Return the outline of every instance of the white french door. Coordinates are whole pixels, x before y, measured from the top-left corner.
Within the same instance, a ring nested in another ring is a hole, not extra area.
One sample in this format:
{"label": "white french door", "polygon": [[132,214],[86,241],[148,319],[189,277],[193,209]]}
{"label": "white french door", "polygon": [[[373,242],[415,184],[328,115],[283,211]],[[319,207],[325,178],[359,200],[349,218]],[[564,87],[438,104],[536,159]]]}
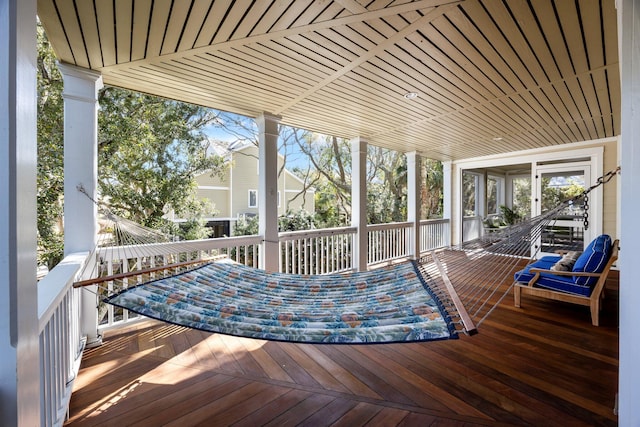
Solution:
{"label": "white french door", "polygon": [[[585,188],[591,185],[590,162],[574,162],[570,163],[543,165],[536,165],[534,174],[535,180],[535,192],[532,198],[532,211],[537,215],[543,214],[576,195],[580,194]],[[549,225],[545,227],[537,243],[540,248],[540,256],[553,253],[557,250],[562,249],[582,251],[585,243],[591,241],[591,227],[584,229],[585,210],[583,204],[574,204],[566,207],[555,216]]]}

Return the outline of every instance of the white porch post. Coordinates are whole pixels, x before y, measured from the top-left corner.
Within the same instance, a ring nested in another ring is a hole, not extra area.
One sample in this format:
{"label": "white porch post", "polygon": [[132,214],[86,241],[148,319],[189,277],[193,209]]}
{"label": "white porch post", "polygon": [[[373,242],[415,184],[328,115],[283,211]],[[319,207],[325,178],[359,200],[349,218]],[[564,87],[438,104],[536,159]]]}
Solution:
{"label": "white porch post", "polygon": [[31,426],[40,425],[40,388],[39,333],[37,303],[36,268],[36,169],[37,160],[36,113],[36,0],[0,0],[0,355],[0,426]]}
{"label": "white porch post", "polygon": [[[102,87],[102,79],[99,73],[89,70],[61,63],[59,67],[64,80],[63,98],[64,102],[64,255],[93,250],[97,241],[97,206],[86,195],[79,192],[77,187],[82,186],[89,196],[96,200],[97,196],[97,134],[98,92]],[[87,347],[100,345],[101,340],[98,331],[96,288],[83,290],[81,302],[81,333],[87,337]]]}
{"label": "white porch post", "polygon": [[[449,231],[446,243],[448,245],[458,237],[452,235],[454,231],[458,227],[454,227],[454,219],[452,215],[452,200],[456,195],[458,193],[453,191],[452,182],[452,161],[443,161],[443,219],[449,219]],[[459,221],[462,221],[462,218],[458,218]]]}
{"label": "white porch post", "polygon": [[412,239],[410,251],[413,259],[419,259],[420,255],[421,243],[420,239],[421,201],[421,159],[417,152],[406,153],[407,161],[407,221],[412,223]]}
{"label": "white porch post", "polygon": [[353,248],[353,259],[354,267],[359,271],[366,271],[368,262],[367,207],[366,161],[367,159],[367,142],[363,138],[359,137],[351,140],[352,148],[352,199],[351,204],[352,206],[351,225],[357,228],[356,236]]}
{"label": "white porch post", "polygon": [[637,195],[640,183],[640,0],[617,0],[619,29],[622,104],[621,113],[621,180],[620,211],[621,249],[618,264],[620,270],[619,311],[619,426],[640,426],[640,410],[638,406],[638,398],[640,391],[640,342],[638,338],[637,326],[640,315],[638,309],[640,305],[640,290],[637,279],[640,268],[637,263],[640,250],[640,226],[638,220],[640,209],[640,200]]}
{"label": "white porch post", "polygon": [[263,236],[262,252],[260,259],[260,267],[270,272],[279,272],[278,207],[277,169],[278,155],[278,128],[280,117],[264,113],[256,118],[259,131],[259,177],[258,200],[259,222],[259,235]]}

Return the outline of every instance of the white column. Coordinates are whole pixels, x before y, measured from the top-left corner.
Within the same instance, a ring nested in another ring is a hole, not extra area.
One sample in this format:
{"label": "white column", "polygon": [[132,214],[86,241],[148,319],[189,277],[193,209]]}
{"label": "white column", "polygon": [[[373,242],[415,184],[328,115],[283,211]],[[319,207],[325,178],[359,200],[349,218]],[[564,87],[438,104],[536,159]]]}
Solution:
{"label": "white column", "polygon": [[36,273],[36,166],[37,162],[36,121],[36,0],[0,0],[0,403],[0,426],[30,426],[40,425],[40,376]]}
{"label": "white column", "polygon": [[421,202],[421,159],[417,152],[406,153],[407,161],[407,221],[412,223],[412,239],[410,251],[413,259],[419,259],[420,255],[421,242],[420,238]]}
{"label": "white column", "polygon": [[351,206],[352,210],[351,219],[351,225],[357,228],[356,236],[353,246],[353,257],[354,267],[359,271],[367,271],[368,243],[367,218],[367,196],[366,173],[367,149],[367,142],[363,138],[359,137],[351,140],[352,150],[352,197]]}
{"label": "white column", "polygon": [[[457,238],[457,232],[454,236],[454,230],[458,230],[454,223],[454,219],[452,215],[452,203],[453,199],[458,193],[453,191],[452,182],[452,161],[443,161],[443,219],[449,219],[449,234],[447,237],[447,243],[449,244]],[[463,218],[457,218],[458,216],[455,217],[461,222]]]}
{"label": "white column", "polygon": [[280,117],[264,113],[256,118],[259,131],[259,176],[258,199],[259,221],[259,235],[263,237],[262,252],[260,259],[260,267],[270,272],[279,272],[278,207],[277,169],[278,155],[278,128]]}
{"label": "white column", "polygon": [[[63,98],[64,102],[64,255],[94,250],[97,242],[97,206],[91,199],[77,189],[81,186],[93,200],[97,200],[97,136],[98,92],[102,87],[102,79],[100,73],[66,64],[60,64],[59,67],[64,79]],[[92,347],[102,343],[98,331],[96,286],[92,286],[82,291],[81,310],[81,324],[82,334],[87,337],[87,346]]]}
{"label": "white column", "polygon": [[64,234],[65,255],[90,250],[95,247],[97,236],[97,206],[84,194],[77,190],[81,185],[92,199],[97,199],[97,134],[98,92],[102,87],[102,79],[100,73],[66,64],[58,64],[64,80],[63,96],[64,100]]}
{"label": "white column", "polygon": [[640,201],[638,194],[640,183],[640,0],[621,0],[616,2],[618,6],[620,53],[622,106],[621,129],[621,201],[620,212],[621,248],[618,263],[621,272],[620,277],[619,304],[620,304],[619,325],[619,421],[619,426],[640,426],[640,410],[638,406],[638,396],[640,396],[640,342],[638,336],[637,324],[640,320],[640,290],[637,279],[640,269],[638,265],[638,254],[640,254],[640,223],[637,216],[640,211]]}

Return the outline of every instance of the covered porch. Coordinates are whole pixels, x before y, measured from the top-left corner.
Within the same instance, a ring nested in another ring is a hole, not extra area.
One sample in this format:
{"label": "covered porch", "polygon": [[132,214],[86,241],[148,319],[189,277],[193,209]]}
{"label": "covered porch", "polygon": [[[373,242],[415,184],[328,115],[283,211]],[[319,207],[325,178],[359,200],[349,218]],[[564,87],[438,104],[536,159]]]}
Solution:
{"label": "covered porch", "polygon": [[[143,324],[131,326],[129,313],[110,309],[106,322],[98,322],[95,297],[73,288],[95,242],[96,207],[76,190],[79,184],[96,196],[96,93],[105,83],[256,117],[260,127],[260,234],[253,237],[199,242],[201,253],[251,247],[255,264],[274,272],[286,265],[303,274],[367,269],[369,265],[419,257],[425,251],[464,241],[467,237],[460,185],[465,171],[499,174],[501,166],[529,164],[528,175],[535,182],[538,166],[582,164],[596,177],[622,163],[627,182],[593,194],[590,233],[608,233],[622,239],[621,265],[633,272],[633,262],[623,263],[636,247],[637,227],[622,220],[638,206],[631,189],[638,176],[633,136],[638,134],[629,99],[626,111],[624,88],[637,83],[637,34],[626,34],[638,17],[620,12],[638,6],[628,0],[616,10],[614,2],[512,2],[450,1],[376,2],[118,2],[97,4],[38,0],[37,11],[61,61],[65,80],[65,224],[65,260],[36,286],[34,235],[17,232],[33,225],[33,179],[35,153],[23,141],[34,142],[33,104],[25,118],[20,102],[34,95],[29,86],[33,48],[25,48],[26,63],[14,59],[0,71],[11,77],[11,111],[1,117],[23,133],[7,133],[5,180],[11,187],[1,193],[13,238],[0,254],[9,261],[5,334],[15,376],[8,379],[15,396],[3,421],[9,424],[61,425],[71,398],[70,424],[126,423],[120,416],[141,420],[161,411],[150,402],[134,413],[131,402],[154,401],[177,409],[165,422],[197,424],[224,413],[228,422],[264,423],[333,421],[346,424],[384,421],[419,425],[436,420],[481,424],[537,424],[557,415],[558,424],[615,424],[616,392],[620,391],[621,420],[631,425],[638,419],[632,403],[639,373],[631,362],[639,348],[632,341],[637,293],[623,275],[620,280],[621,328],[621,382],[618,386],[617,284],[612,284],[602,328],[591,328],[586,311],[558,303],[527,301],[526,315],[505,299],[486,326],[486,341],[465,337],[456,342],[377,347],[296,346],[214,336],[167,326]],[[277,129],[279,122],[352,139],[354,168],[351,228],[277,234],[274,193]],[[408,221],[374,226],[366,222],[365,150],[368,143],[408,153]],[[422,156],[441,160],[445,166],[444,220],[426,221],[420,218],[417,166]],[[281,255],[328,241],[346,242],[339,260],[316,259],[314,266],[283,261]],[[6,30],[30,40],[36,2],[7,1]],[[170,368],[188,369],[194,376],[179,379],[165,399],[164,379],[177,375]],[[206,402],[195,398],[217,389],[221,398]],[[388,372],[390,362],[402,373],[400,380]],[[438,360],[444,373],[424,360]],[[532,190],[531,213],[539,209]],[[107,373],[119,365],[112,383]],[[479,206],[478,218],[489,213]],[[266,394],[275,399],[263,405]]]}

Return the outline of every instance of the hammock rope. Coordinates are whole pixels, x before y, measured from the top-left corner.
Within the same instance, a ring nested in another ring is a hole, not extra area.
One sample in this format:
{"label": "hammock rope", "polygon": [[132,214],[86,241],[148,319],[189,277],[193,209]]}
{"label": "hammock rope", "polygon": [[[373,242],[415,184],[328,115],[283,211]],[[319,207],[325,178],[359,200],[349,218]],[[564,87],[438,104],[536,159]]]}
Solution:
{"label": "hammock rope", "polygon": [[[619,167],[598,178],[596,184],[585,189],[583,193],[568,200],[540,215],[505,227],[458,245],[431,251],[423,255],[415,264],[416,274],[438,306],[443,308],[442,316],[451,321],[456,333],[460,332],[473,335],[479,327],[511,291],[514,285],[513,275],[535,259],[541,251],[543,234],[567,208],[583,205],[590,192],[609,181],[621,171]],[[219,255],[213,252],[208,259],[200,248],[189,241],[178,241],[172,237],[119,217],[106,209],[99,208],[101,215],[101,233],[93,258],[86,266],[92,269],[83,273],[84,280],[76,283],[77,288],[95,284],[99,298],[113,302],[110,298],[147,282],[153,283],[165,280],[171,280],[199,269],[202,264],[208,263]],[[289,279],[312,286],[315,279],[327,276],[285,275],[285,282]],[[334,277],[346,278],[350,285],[369,276],[369,272],[352,272]],[[107,256],[111,259],[122,259],[118,272],[104,269],[103,258]],[[177,252],[193,252],[191,259],[174,259]],[[282,274],[265,274],[259,279],[266,282]],[[145,264],[129,265],[128,259],[146,259]],[[78,188],[83,193],[97,204],[83,189]],[[221,279],[224,285],[230,284]]]}

